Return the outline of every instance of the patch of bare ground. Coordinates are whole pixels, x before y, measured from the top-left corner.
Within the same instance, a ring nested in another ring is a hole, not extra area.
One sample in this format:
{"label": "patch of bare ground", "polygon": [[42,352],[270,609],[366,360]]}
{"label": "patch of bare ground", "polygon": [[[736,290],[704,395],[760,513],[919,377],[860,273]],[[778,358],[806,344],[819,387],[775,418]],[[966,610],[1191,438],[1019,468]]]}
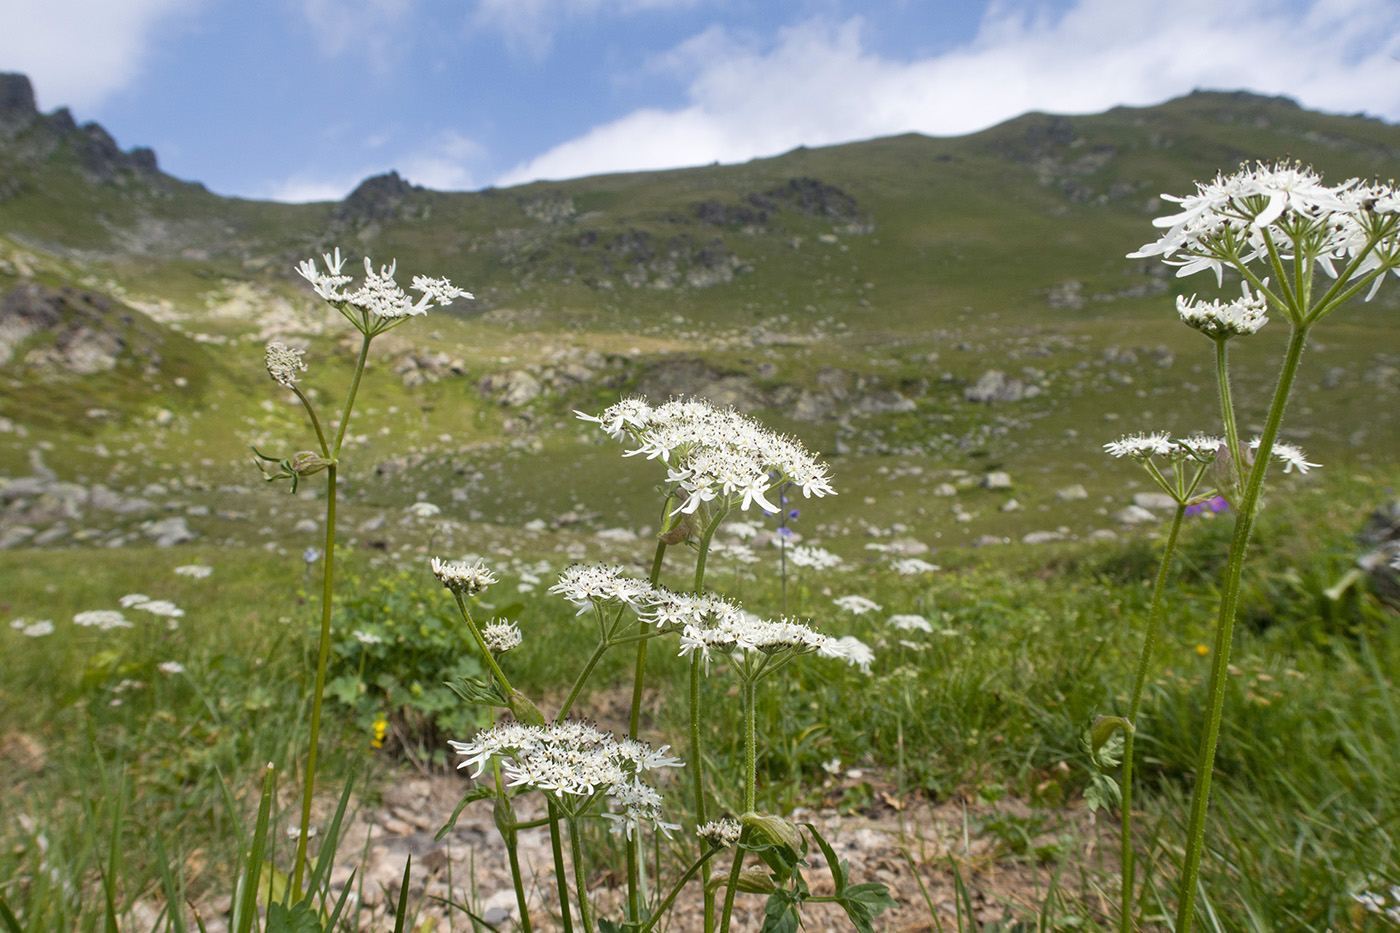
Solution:
{"label": "patch of bare ground", "polygon": [[[863,812],[843,814],[833,809],[795,809],[793,822],[814,824],[848,865],[851,883],[878,881],[888,886],[898,905],[875,919],[876,931],[956,930],[959,899],[955,878],[960,876],[978,926],[1034,919],[1049,891],[1056,891],[1056,915],[1106,920],[1115,908],[1117,835],[1112,820],[1095,816],[1081,805],[1038,811],[1013,798],[991,804],[955,799],[939,803],[877,792],[877,803]],[[471,783],[460,774],[402,773],[386,782],[380,803],[357,811],[342,841],[332,883],[337,894],[349,883],[352,905],[358,899],[360,930],[392,929],[394,905],[407,858],[411,852],[410,905],[417,905],[416,931],[472,930],[462,906],[501,931],[515,930],[516,901],[506,851],[493,822],[491,801],[471,803],[441,840],[434,839]],[[535,930],[561,930],[547,829],[529,828],[519,832],[518,852]],[[625,880],[600,869],[590,877],[590,894],[599,917],[621,917]],[[850,922],[835,904],[808,904],[801,912],[806,930],[815,932],[851,930]],[[666,930],[693,931],[703,926],[697,884],[681,895]],[[762,924],[764,896],[740,895],[733,930],[757,930]],[[833,885],[818,848],[812,845],[804,873],[814,895],[831,894]],[[209,933],[224,930],[228,901],[200,905]],[[518,820],[542,817],[538,793],[516,800]],[[715,873],[727,873],[727,858],[718,858]],[[679,872],[674,865],[667,869],[668,878]]]}

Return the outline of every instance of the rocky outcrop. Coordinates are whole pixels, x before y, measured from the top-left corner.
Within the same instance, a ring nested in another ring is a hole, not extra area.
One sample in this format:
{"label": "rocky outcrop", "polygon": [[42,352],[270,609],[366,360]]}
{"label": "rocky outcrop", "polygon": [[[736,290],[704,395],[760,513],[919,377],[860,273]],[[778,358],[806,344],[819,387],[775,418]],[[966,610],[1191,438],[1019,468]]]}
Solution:
{"label": "rocky outcrop", "polygon": [[[160,176],[155,153],[148,148],[137,148],[127,152],[122,151],[108,132],[94,121],[78,126],[68,108],[62,108],[47,116],[38,111],[32,85],[26,75],[13,73],[0,73],[0,143],[4,144],[6,154],[22,163],[39,163],[67,154],[74,158],[81,171],[91,180],[98,183],[120,183],[133,178],[148,181]],[[0,192],[12,186],[0,184]]]}
{"label": "rocky outcrop", "polygon": [[385,174],[367,178],[349,195],[333,208],[331,215],[332,227],[341,229],[361,227],[375,222],[396,221],[410,221],[426,219],[430,212],[427,189],[411,184],[394,170]]}
{"label": "rocky outcrop", "polygon": [[[0,301],[0,365],[21,365],[35,375],[46,379],[91,375],[112,370],[128,349],[143,357],[147,369],[159,368],[160,357],[151,345],[132,346],[131,331],[135,316],[130,310],[115,304],[105,295],[71,288],[57,289],[27,281],[14,287]],[[44,339],[29,347],[35,335],[44,335]],[[23,357],[15,359],[20,350],[25,350]]]}

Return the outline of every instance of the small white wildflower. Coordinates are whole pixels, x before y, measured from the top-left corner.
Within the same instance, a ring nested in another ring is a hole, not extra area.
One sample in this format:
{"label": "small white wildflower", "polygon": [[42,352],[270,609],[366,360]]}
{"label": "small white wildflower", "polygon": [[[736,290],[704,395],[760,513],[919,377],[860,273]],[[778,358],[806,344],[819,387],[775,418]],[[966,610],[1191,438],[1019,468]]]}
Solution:
{"label": "small white wildflower", "polygon": [[270,376],[279,384],[287,388],[293,388],[300,380],[296,373],[306,371],[307,367],[301,358],[304,354],[303,350],[291,348],[280,342],[272,342],[266,345],[265,358],[265,366]]}
{"label": "small white wildflower", "polygon": [[1176,301],[1179,316],[1185,324],[1216,340],[1226,340],[1236,336],[1251,335],[1259,331],[1267,322],[1267,302],[1263,295],[1252,294],[1245,284],[1243,297],[1227,302],[1213,301],[1209,302],[1197,301],[1194,295],[1189,299],[1179,295]]}
{"label": "small white wildflower", "polygon": [[179,662],[171,660],[158,663],[157,667],[160,671],[168,675],[177,675],[185,672],[185,667]]}
{"label": "small white wildflower", "polygon": [[820,570],[837,568],[842,562],[840,557],[819,547],[803,545],[794,545],[786,550],[786,559],[795,566]]}
{"label": "small white wildflower", "polygon": [[13,630],[22,630],[29,624],[26,618],[18,618],[11,621],[10,626]]}
{"label": "small white wildflower", "polygon": [[889,625],[902,631],[921,631],[927,633],[932,633],[932,626],[924,616],[915,614],[897,614],[890,617],[888,621]]}
{"label": "small white wildflower", "polygon": [[[1296,468],[1300,474],[1307,474],[1310,469],[1321,466],[1321,464],[1308,462],[1302,450],[1295,445],[1283,442],[1275,441],[1272,447],[1272,456],[1284,463],[1284,472],[1288,473]],[[1250,441],[1250,450],[1257,452],[1262,443],[1262,438],[1257,437]]]}
{"label": "small white wildflower", "polygon": [[523,637],[519,627],[515,623],[503,621],[493,621],[482,628],[482,637],[489,649],[497,654],[502,654],[519,646],[523,642]]}
{"label": "small white wildflower", "polygon": [[830,775],[835,776],[840,775],[844,766],[843,763],[839,757],[834,757],[822,763],[821,768]]}
{"label": "small white wildflower", "polygon": [[1144,462],[1154,456],[1166,456],[1172,451],[1171,437],[1162,431],[1150,434],[1127,435],[1117,441],[1105,444],[1104,448],[1109,455],[1115,458],[1127,457],[1140,462]]}
{"label": "small white wildflower", "polygon": [[395,282],[396,261],[376,271],[369,257],[364,258],[365,278],[360,288],[350,293],[342,288],[352,281],[352,277],[341,273],[344,262],[337,247],[333,254],[323,254],[327,272],[321,272],[313,260],[306,260],[298,265],[297,272],[311,283],[316,293],[339,311],[359,329],[372,335],[380,333],[407,317],[421,315],[436,305],[448,305],[458,298],[473,298],[471,294],[454,286],[446,279],[418,276],[413,279],[411,287],[423,294],[415,301]]}
{"label": "small white wildflower", "polygon": [[195,564],[183,565],[175,568],[175,574],[189,577],[195,579],[204,579],[209,577],[213,573],[213,568],[207,565]]}
{"label": "small white wildflower", "polygon": [[858,638],[849,635],[840,637],[837,641],[837,645],[850,665],[858,668],[863,673],[868,675],[872,673],[871,666],[875,658],[873,650]]}
{"label": "small white wildflower", "polygon": [[440,515],[442,510],[436,505],[430,502],[420,501],[408,506],[407,510],[413,517],[421,519],[428,519]]}
{"label": "small white wildflower", "polygon": [[147,600],[132,607],[155,615],[174,619],[183,617],[186,613],[170,600]]}
{"label": "small white wildflower", "polygon": [[52,634],[55,629],[52,620],[41,620],[36,622],[29,624],[20,629],[22,635],[33,638],[46,636]]}
{"label": "small white wildflower", "polygon": [[911,576],[938,571],[940,567],[916,557],[909,557],[891,561],[891,568],[898,574]]}
{"label": "small white wildflower", "polygon": [[138,593],[124,595],[119,601],[119,605],[123,608],[130,608],[139,606],[150,601],[149,597]]}
{"label": "small white wildflower", "polygon": [[357,629],[352,632],[352,636],[363,645],[373,645],[383,643],[383,638],[376,634]]}
{"label": "small white wildflower", "polygon": [[697,837],[711,846],[717,848],[728,848],[737,844],[741,835],[742,829],[741,824],[734,820],[728,818],[708,822],[697,827],[696,832]]}
{"label": "small white wildflower", "polygon": [[882,609],[880,605],[865,597],[858,595],[847,595],[833,599],[837,607],[856,615],[862,615],[872,611],[878,611]]}
{"label": "small white wildflower", "polygon": [[497,581],[495,575],[485,567],[481,561],[471,564],[464,562],[448,562],[434,556],[431,563],[432,572],[446,588],[456,594],[467,596],[474,595]]}
{"label": "small white wildflower", "polygon": [[122,613],[114,610],[90,610],[76,614],[73,618],[74,624],[85,627],[95,627],[103,631],[119,628],[130,628],[134,626],[127,620]]}
{"label": "small white wildflower", "polygon": [[624,576],[619,565],[598,564],[594,565],[577,564],[567,568],[559,575],[558,582],[549,588],[548,593],[561,596],[579,608],[579,614],[604,603],[615,603],[628,606],[639,611],[650,605],[655,593],[647,580]]}
{"label": "small white wildflower", "polygon": [[723,527],[721,531],[745,541],[756,537],[760,530],[760,526],[754,523],[746,521],[727,522]]}

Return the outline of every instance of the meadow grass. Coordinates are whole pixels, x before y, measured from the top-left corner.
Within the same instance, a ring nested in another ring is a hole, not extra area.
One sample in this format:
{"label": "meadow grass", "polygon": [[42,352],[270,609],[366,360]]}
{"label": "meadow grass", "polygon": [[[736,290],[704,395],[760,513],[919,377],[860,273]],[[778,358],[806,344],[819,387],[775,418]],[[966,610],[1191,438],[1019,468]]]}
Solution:
{"label": "meadow grass", "polygon": [[[8,618],[53,619],[58,633],[31,639],[5,626],[0,729],[8,739],[1,869],[4,896],[29,929],[79,928],[101,915],[101,883],[119,826],[118,905],[154,895],[160,882],[156,838],[184,869],[192,898],[220,890],[238,847],[231,820],[247,817],[264,762],[293,766],[306,726],[313,605],[305,604],[301,561],[262,552],[178,548],[83,552],[79,573],[71,551],[8,552],[1,557]],[[881,560],[790,580],[789,601],[834,634],[854,633],[877,649],[871,675],[811,660],[758,692],[760,807],[833,804],[858,813],[875,805],[868,782],[830,781],[824,764],[857,767],[897,795],[994,800],[1005,793],[1050,813],[1079,807],[1091,764],[1082,739],[1093,711],[1126,704],[1125,682],[1151,595],[1140,570],[1154,559],[1149,541],[943,551],[941,572],[901,577]],[[1355,529],[1387,493],[1372,478],[1336,475],[1325,482],[1277,490],[1257,529],[1256,564],[1248,574],[1217,768],[1219,817],[1211,824],[1201,898],[1222,930],[1348,928],[1372,921],[1355,911],[1349,892],[1397,878],[1397,704],[1392,672],[1400,668],[1397,615],[1361,585],[1334,601],[1324,592],[1352,565]],[[1180,566],[1170,581],[1161,659],[1149,679],[1137,749],[1143,861],[1153,867],[1143,904],[1167,903],[1205,702],[1205,641],[1215,594],[1211,571],[1224,559],[1219,518],[1185,528]],[[580,619],[560,600],[527,593],[512,597],[526,640],[511,660],[517,686],[549,705],[577,667]],[[341,609],[375,591],[439,612],[451,598],[418,568],[387,576],[358,551],[351,555]],[[173,633],[162,618],[107,632],[71,626],[73,613],[110,606],[131,590],[175,601],[187,612]],[[683,746],[685,663],[655,650],[656,697],[646,707],[652,728]],[[712,675],[701,684],[722,738],[707,748],[721,774],[743,757],[741,711],[724,678]],[[367,752],[369,738],[352,708],[331,704],[330,785]],[[628,678],[626,651],[607,655],[578,712],[617,720],[615,692]],[[773,556],[765,551],[764,571],[741,584],[747,606],[777,612]],[[834,597],[862,594],[883,605],[878,613],[852,617],[833,606]],[[894,631],[884,621],[894,614],[922,614],[934,631]],[[206,580],[175,576],[172,568],[193,561],[215,568]],[[1099,867],[1080,865],[1109,890],[1116,881]],[[404,730],[416,720],[386,704],[385,712]],[[170,659],[184,665],[184,674],[166,675],[155,666]],[[20,761],[22,747],[42,754]]]}

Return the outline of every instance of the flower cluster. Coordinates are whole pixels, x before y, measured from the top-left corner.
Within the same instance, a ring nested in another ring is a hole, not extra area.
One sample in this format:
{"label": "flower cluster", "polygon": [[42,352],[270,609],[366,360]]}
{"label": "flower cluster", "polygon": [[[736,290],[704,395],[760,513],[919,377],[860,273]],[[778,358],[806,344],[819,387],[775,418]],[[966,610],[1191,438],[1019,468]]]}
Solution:
{"label": "flower cluster", "polygon": [[649,459],[659,459],[668,466],[668,482],[673,483],[682,502],[676,511],[693,514],[703,503],[719,500],[723,508],[747,509],[753,504],[770,513],[781,510],[765,497],[770,490],[788,483],[800,487],[806,497],[834,494],[825,465],[816,460],[797,440],[769,431],[753,419],[732,409],[720,409],[701,399],[673,399],[655,408],[641,398],[624,398],[596,417],[576,412],[581,419],[597,423],[614,439],[630,438],[636,446],[626,452],[627,456],[644,455]]}
{"label": "flower cluster", "polygon": [[902,631],[921,631],[927,633],[932,633],[932,626],[924,616],[915,614],[895,614],[888,619],[888,624],[893,627]]}
{"label": "flower cluster", "polygon": [[89,610],[75,614],[73,618],[74,624],[84,627],[94,627],[106,631],[117,628],[133,628],[132,623],[126,619],[121,612],[114,610]]}
{"label": "flower cluster", "polygon": [[34,638],[42,637],[52,634],[55,630],[52,620],[41,620],[31,623],[26,619],[21,618],[11,621],[11,627],[27,637]]}
{"label": "flower cluster", "polygon": [[623,812],[615,816],[619,830],[628,834],[646,823],[666,832],[677,827],[661,820],[661,797],[644,779],[646,771],[683,766],[681,761],[666,755],[669,745],[654,750],[648,744],[627,738],[619,739],[584,722],[567,721],[537,727],[514,722],[503,723],[478,733],[470,742],[449,742],[454,751],[463,758],[458,768],[474,768],[472,778],[479,777],[492,758],[499,760],[508,785],[533,787],[555,795],[567,810],[578,816],[598,794],[606,794]]}
{"label": "flower cluster", "polygon": [[838,567],[842,562],[840,557],[818,547],[803,545],[793,545],[787,552],[786,559],[795,566],[820,570],[832,569]]}
{"label": "flower cluster", "polygon": [[306,371],[307,367],[301,358],[304,354],[303,350],[291,348],[280,342],[275,341],[268,344],[265,351],[265,365],[268,372],[275,382],[287,388],[293,388],[300,380],[296,373]]}
{"label": "flower cluster", "polygon": [[[1295,445],[1275,440],[1271,449],[1271,455],[1283,463],[1285,474],[1295,469],[1301,474],[1305,474],[1312,468],[1320,466],[1320,464],[1308,462],[1302,450]],[[1250,441],[1249,447],[1252,452],[1257,452],[1262,443],[1262,438],[1257,437]]]}
{"label": "flower cluster", "polygon": [[503,621],[493,621],[482,628],[482,639],[490,650],[499,655],[518,647],[523,642],[523,636],[518,626],[514,623]]}
{"label": "flower cluster", "polygon": [[464,562],[450,562],[434,557],[431,562],[431,570],[444,587],[458,595],[467,596],[474,595],[497,581],[495,575],[485,567],[481,561],[471,564]]}
{"label": "flower cluster", "polygon": [[206,579],[212,574],[213,569],[210,565],[196,564],[177,566],[173,572],[177,575],[190,577],[194,579]]}
{"label": "flower cluster", "polygon": [[1153,220],[1154,226],[1167,229],[1159,239],[1127,255],[1131,258],[1161,256],[1165,262],[1178,267],[1178,277],[1210,269],[1221,281],[1224,265],[1241,266],[1262,258],[1288,260],[1298,256],[1336,278],[1338,262],[1355,265],[1347,274],[1360,277],[1378,269],[1400,272],[1400,245],[1396,238],[1400,198],[1389,185],[1362,185],[1355,178],[1336,186],[1326,186],[1311,168],[1283,162],[1274,164],[1242,165],[1237,173],[1197,186],[1196,194],[1180,197],[1164,193],[1163,198],[1180,204],[1181,212]]}
{"label": "flower cluster", "polygon": [[1209,302],[1197,301],[1194,295],[1189,299],[1178,295],[1177,307],[1181,320],[1189,326],[1216,340],[1226,340],[1236,336],[1254,334],[1267,323],[1267,302],[1263,295],[1251,293],[1246,284],[1241,298],[1228,302],[1213,301]]}
{"label": "flower cluster", "polygon": [[742,828],[737,821],[727,818],[705,823],[697,827],[696,832],[697,837],[711,846],[717,848],[728,848],[737,844],[741,836]]}
{"label": "flower cluster", "polygon": [[395,282],[396,261],[376,271],[369,257],[364,258],[365,278],[359,289],[348,291],[343,290],[354,278],[342,272],[344,261],[337,246],[333,253],[322,254],[327,272],[320,271],[313,258],[298,264],[298,273],[310,282],[318,295],[336,308],[355,325],[377,333],[407,317],[425,314],[431,307],[449,305],[457,298],[473,299],[473,295],[454,286],[445,278],[414,277],[411,287],[422,294],[416,301]]}
{"label": "flower cluster", "polygon": [[1225,443],[1223,439],[1203,434],[1174,439],[1164,431],[1147,434],[1128,435],[1104,445],[1105,451],[1114,458],[1127,458],[1143,463],[1159,457],[1174,462],[1193,460],[1203,463],[1211,462]]}
{"label": "flower cluster", "polygon": [[861,615],[873,611],[879,611],[882,607],[873,601],[863,596],[853,594],[835,598],[833,601],[837,607],[856,615]]}
{"label": "flower cluster", "polygon": [[591,608],[605,604],[622,604],[640,611],[652,602],[653,590],[646,580],[624,576],[620,565],[596,565],[574,564],[562,572],[557,583],[549,588],[548,593],[562,596],[579,608],[580,615]]}

